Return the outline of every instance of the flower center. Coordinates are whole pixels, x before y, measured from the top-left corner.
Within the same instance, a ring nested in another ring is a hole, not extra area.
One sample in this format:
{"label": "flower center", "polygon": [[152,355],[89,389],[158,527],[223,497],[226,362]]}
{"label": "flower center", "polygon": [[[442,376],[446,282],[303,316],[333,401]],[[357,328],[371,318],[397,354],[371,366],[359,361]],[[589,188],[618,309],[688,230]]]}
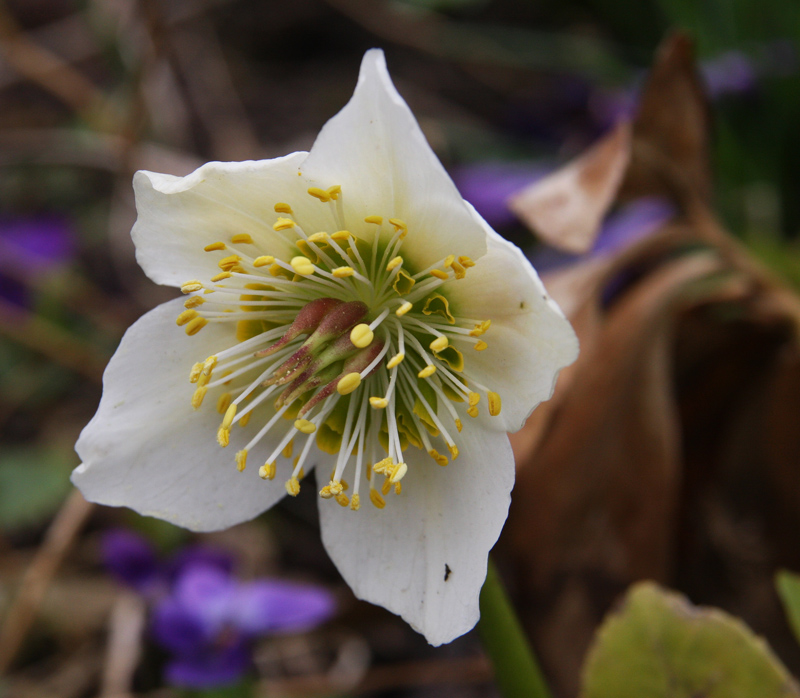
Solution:
{"label": "flower center", "polygon": [[[288,203],[274,205],[279,216],[272,227],[293,252],[282,259],[249,234],[233,234],[228,242],[214,242],[203,249],[219,256],[220,272],[206,283],[192,279],[181,287],[189,297],[176,323],[192,336],[210,323],[235,323],[236,343],[193,365],[189,380],[197,385],[190,403],[199,410],[208,391],[215,391],[217,411],[224,416],[216,437],[221,447],[228,447],[235,423],[247,428],[255,412],[260,428],[236,455],[238,470],[245,470],[248,454],[270,432],[283,434],[259,471],[263,479],[274,480],[279,457],[293,461],[286,489],[293,496],[299,492],[305,462],[313,444],[337,458],[329,483],[319,494],[358,511],[360,483],[365,474],[371,502],[381,510],[390,491],[400,494],[408,469],[403,453],[410,447],[423,449],[442,467],[458,457],[457,434],[463,429],[462,416],[477,417],[483,395],[490,415],[496,416],[502,407],[499,395],[480,383],[466,365],[464,351],[488,348],[481,338],[491,321],[460,317],[451,310],[447,286],[464,279],[474,261],[452,254],[421,270],[414,269],[401,255],[409,227],[400,219],[369,216],[352,231],[346,228],[340,187],[310,188],[308,194],[330,208],[330,219],[339,232],[308,234]],[[352,467],[354,483],[351,497],[344,475]]]}

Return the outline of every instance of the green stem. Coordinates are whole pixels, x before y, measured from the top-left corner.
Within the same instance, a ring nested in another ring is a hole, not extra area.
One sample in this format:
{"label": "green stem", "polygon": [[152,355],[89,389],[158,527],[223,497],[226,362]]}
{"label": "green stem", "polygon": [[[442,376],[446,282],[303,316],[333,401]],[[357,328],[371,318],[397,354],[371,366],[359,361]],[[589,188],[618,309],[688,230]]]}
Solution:
{"label": "green stem", "polygon": [[494,667],[496,681],[501,695],[505,698],[552,698],[534,653],[506,593],[501,580],[491,559],[488,564],[487,577],[480,595],[480,606],[481,616],[478,627],[484,647]]}

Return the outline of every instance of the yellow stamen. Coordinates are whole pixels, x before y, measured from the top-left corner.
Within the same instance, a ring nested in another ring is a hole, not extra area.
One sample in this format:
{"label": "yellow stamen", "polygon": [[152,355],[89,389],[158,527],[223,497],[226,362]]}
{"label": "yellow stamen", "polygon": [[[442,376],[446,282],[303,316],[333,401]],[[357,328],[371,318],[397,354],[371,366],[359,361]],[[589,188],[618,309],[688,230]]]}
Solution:
{"label": "yellow stamen", "polygon": [[381,490],[381,492],[384,496],[389,494],[389,493],[391,489],[391,484],[392,484],[388,478],[387,478],[382,485]]}
{"label": "yellow stamen", "polygon": [[286,489],[288,494],[292,496],[298,496],[300,489],[300,484],[297,478],[293,477],[286,482]]}
{"label": "yellow stamen", "polygon": [[463,425],[460,419],[456,418],[458,419],[455,419],[455,423],[457,430],[460,433],[462,431]]}
{"label": "yellow stamen", "polygon": [[200,317],[196,317],[188,322],[185,327],[185,331],[187,335],[191,336],[197,334],[208,322],[206,318]]}
{"label": "yellow stamen", "polygon": [[467,414],[472,417],[474,418],[478,417],[479,411],[476,405],[467,409]]}
{"label": "yellow stamen", "polygon": [[292,215],[293,211],[289,204],[285,203],[276,203],[273,210],[277,213],[282,213]]}
{"label": "yellow stamen", "polygon": [[325,485],[319,492],[319,497],[326,499],[330,499],[334,497],[334,494],[331,489],[330,485]]}
{"label": "yellow stamen", "polygon": [[451,459],[454,461],[456,460],[459,454],[459,450],[455,444],[448,444],[447,446],[449,451],[451,455]]}
{"label": "yellow stamen", "polygon": [[433,375],[436,371],[436,367],[433,365],[428,365],[418,373],[418,377],[423,378],[427,378]]}
{"label": "yellow stamen", "polygon": [[232,236],[231,241],[234,244],[254,244],[252,238],[249,234],[245,233],[240,233]]}
{"label": "yellow stamen", "polygon": [[230,404],[226,409],[224,417],[221,426],[222,429],[229,429],[235,417],[237,410],[237,404]]}
{"label": "yellow stamen", "polygon": [[196,383],[200,377],[203,370],[204,364],[203,362],[196,362],[193,366],[190,372],[190,383]]}
{"label": "yellow stamen", "polygon": [[206,386],[199,386],[194,392],[191,399],[191,404],[194,409],[199,409],[202,404],[203,400],[208,389]]}
{"label": "yellow stamen", "polygon": [[308,194],[318,199],[322,202],[330,202],[331,198],[330,194],[326,190],[316,187],[312,187],[307,190]]}
{"label": "yellow stamen", "polygon": [[242,451],[237,452],[235,458],[237,466],[237,470],[240,472],[244,471],[246,467],[246,463],[248,452],[246,449],[240,450]]}
{"label": "yellow stamen", "polygon": [[438,465],[442,466],[446,466],[449,461],[447,457],[434,449],[429,450],[429,454]]}
{"label": "yellow stamen", "polygon": [[387,362],[387,368],[392,369],[399,365],[403,361],[405,357],[405,353],[398,353]]}
{"label": "yellow stamen", "polygon": [[358,511],[360,507],[360,495],[357,493],[352,496],[350,503],[350,509],[354,511]]}
{"label": "yellow stamen", "polygon": [[443,266],[446,268],[451,268],[453,264],[455,261],[455,256],[451,254],[446,257],[444,261]]}
{"label": "yellow stamen", "polygon": [[224,271],[212,277],[211,280],[212,282],[216,283],[225,279],[231,278],[232,274],[228,271]]}
{"label": "yellow stamen", "polygon": [[252,416],[253,412],[252,410],[250,411],[245,414],[240,418],[239,423],[241,427],[246,427]]}
{"label": "yellow stamen", "polygon": [[394,485],[395,495],[400,495],[402,490],[402,483],[397,481]]}
{"label": "yellow stamen", "polygon": [[470,268],[475,266],[475,262],[471,258],[467,256],[458,256],[458,262],[466,268]]}
{"label": "yellow stamen", "polygon": [[282,452],[283,457],[287,458],[291,458],[293,451],[293,440],[291,440],[284,448]]}
{"label": "yellow stamen", "polygon": [[298,275],[304,276],[308,276],[313,274],[315,270],[314,266],[308,258],[301,256],[295,256],[290,262],[293,269]]}
{"label": "yellow stamen", "polygon": [[396,464],[389,478],[389,482],[393,484],[397,483],[404,477],[408,470],[407,464],[403,462]]}
{"label": "yellow stamen", "polygon": [[374,215],[370,215],[372,216],[368,216],[363,220],[367,223],[375,224],[377,225],[381,225],[384,219],[380,216]]}
{"label": "yellow stamen", "polygon": [[203,285],[200,281],[194,280],[190,280],[181,285],[181,292],[184,294],[195,292],[203,289]]}
{"label": "yellow stamen", "polygon": [[263,255],[265,256],[260,256],[255,259],[253,263],[254,267],[261,267],[271,265],[275,262],[275,257],[268,255]]}
{"label": "yellow stamen", "polygon": [[276,463],[266,463],[260,467],[259,471],[259,475],[262,479],[266,479],[271,480],[275,478],[276,472]]}
{"label": "yellow stamen", "polygon": [[403,264],[404,259],[400,256],[395,256],[387,265],[386,270],[390,272],[397,267]]}
{"label": "yellow stamen", "polygon": [[374,489],[370,489],[370,499],[372,503],[376,508],[381,509],[385,508],[385,501],[381,495],[378,491]]}
{"label": "yellow stamen", "polygon": [[385,409],[388,405],[388,399],[381,397],[370,397],[369,400],[371,406],[376,409]]}
{"label": "yellow stamen", "polygon": [[408,227],[406,223],[400,219],[394,218],[390,218],[389,221],[390,224],[395,227],[396,232],[401,230],[403,231],[400,237],[401,240],[405,238],[408,233]]}
{"label": "yellow stamen", "polygon": [[218,262],[218,267],[224,271],[231,271],[234,267],[239,266],[239,262],[241,262],[241,257],[237,255],[229,255]]}
{"label": "yellow stamen", "polygon": [[328,235],[326,232],[321,231],[308,236],[308,242],[317,244],[318,243],[322,243],[327,241]]}
{"label": "yellow stamen", "polygon": [[501,410],[501,398],[499,394],[492,391],[488,391],[487,395],[489,407],[489,412],[491,416],[496,416],[500,414]]}
{"label": "yellow stamen", "polygon": [[294,423],[295,428],[302,433],[307,434],[313,434],[316,430],[316,425],[313,423],[305,419],[297,419]]}
{"label": "yellow stamen", "polygon": [[440,352],[447,348],[449,344],[449,339],[445,336],[441,336],[436,339],[430,343],[430,349],[435,352]]}
{"label": "yellow stamen", "polygon": [[273,224],[273,228],[275,231],[279,231],[293,228],[295,226],[295,222],[291,219],[287,218],[279,217],[275,223]]}
{"label": "yellow stamen", "polygon": [[475,337],[483,335],[489,328],[491,324],[491,320],[486,320],[475,324],[474,329],[469,332],[469,335]]}
{"label": "yellow stamen", "polygon": [[364,348],[368,346],[372,343],[374,336],[373,332],[368,325],[363,323],[357,325],[351,330],[350,337],[352,344],[359,348]]}
{"label": "yellow stamen", "polygon": [[340,242],[348,240],[352,235],[349,231],[345,230],[341,230],[334,233],[330,236],[334,241]]}
{"label": "yellow stamen", "polygon": [[210,376],[217,364],[218,360],[217,355],[212,355],[207,358],[204,362],[203,369],[203,374],[206,376]]}
{"label": "yellow stamen", "polygon": [[346,375],[337,383],[337,392],[341,395],[346,395],[356,390],[360,385],[362,380],[360,374],[355,372]]}
{"label": "yellow stamen", "polygon": [[441,270],[437,269],[434,269],[430,271],[431,275],[442,280],[447,280],[450,276],[445,272]]}
{"label": "yellow stamen", "polygon": [[386,457],[372,466],[372,471],[379,474],[384,472],[387,468],[392,466],[394,464],[392,458]]}
{"label": "yellow stamen", "polygon": [[484,341],[480,340],[475,344],[474,349],[477,351],[482,351],[488,348],[488,344]]}
{"label": "yellow stamen", "polygon": [[339,494],[345,489],[343,485],[340,481],[331,480],[329,484],[330,490],[334,496]]}
{"label": "yellow stamen", "polygon": [[479,402],[481,397],[479,393],[475,392],[469,392],[468,397],[468,402],[470,407],[476,406]]}
{"label": "yellow stamen", "polygon": [[352,267],[346,266],[336,268],[331,272],[334,277],[339,278],[344,278],[349,277],[354,275],[355,271]]}
{"label": "yellow stamen", "polygon": [[218,413],[224,415],[227,411],[231,404],[232,400],[232,395],[229,393],[222,393],[218,399],[216,408]]}
{"label": "yellow stamen", "polygon": [[215,242],[205,246],[204,251],[208,252],[224,250],[227,248],[224,242],[218,241],[220,242]]}
{"label": "yellow stamen", "polygon": [[349,499],[347,495],[343,493],[342,493],[338,495],[337,494],[336,499],[337,503],[341,505],[343,507],[347,507],[349,503]]}
{"label": "yellow stamen", "polygon": [[395,312],[396,316],[401,317],[407,313],[413,308],[413,304],[407,301],[406,300]]}
{"label": "yellow stamen", "polygon": [[333,185],[327,189],[327,193],[331,200],[337,200],[341,192],[341,185]]}
{"label": "yellow stamen", "polygon": [[192,296],[184,301],[184,307],[189,309],[195,308],[205,303],[205,300],[200,296]]}
{"label": "yellow stamen", "polygon": [[187,309],[179,314],[176,319],[176,324],[180,326],[186,325],[190,321],[198,316],[198,311],[191,309]]}
{"label": "yellow stamen", "polygon": [[225,428],[219,427],[217,434],[217,440],[219,445],[223,448],[229,446],[230,430]]}

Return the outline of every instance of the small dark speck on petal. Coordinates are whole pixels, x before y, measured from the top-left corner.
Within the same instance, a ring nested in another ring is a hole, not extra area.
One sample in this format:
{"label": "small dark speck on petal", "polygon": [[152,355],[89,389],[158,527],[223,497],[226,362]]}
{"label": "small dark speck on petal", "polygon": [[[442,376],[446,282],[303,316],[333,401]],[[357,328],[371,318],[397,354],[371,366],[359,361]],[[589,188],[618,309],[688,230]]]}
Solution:
{"label": "small dark speck on petal", "polygon": [[452,572],[452,571],[448,564],[445,564],[445,566],[444,581],[447,582]]}

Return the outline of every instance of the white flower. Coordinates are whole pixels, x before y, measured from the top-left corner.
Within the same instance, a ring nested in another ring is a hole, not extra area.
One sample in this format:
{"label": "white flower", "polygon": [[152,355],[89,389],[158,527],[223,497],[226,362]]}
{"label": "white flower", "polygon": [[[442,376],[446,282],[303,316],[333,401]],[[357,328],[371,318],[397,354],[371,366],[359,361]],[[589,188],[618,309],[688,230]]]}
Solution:
{"label": "white flower", "polygon": [[83,460],[72,479],[90,501],[123,506],[199,531],[216,530],[249,520],[300,488],[303,474],[317,466],[322,537],[327,551],[356,595],[401,615],[433,645],[448,642],[474,627],[488,554],[506,519],[514,477],[514,462],[506,432],[519,429],[536,404],[550,397],[558,370],[576,358],[575,334],[520,251],[497,235],[459,195],[388,76],[382,51],[367,52],[353,98],[323,129],[311,150],[267,161],[207,164],[185,178],[140,171],[134,179],[138,218],[132,233],[139,263],[154,282],[181,288],[186,296],[153,309],[129,329],[105,372],[103,401],[75,447]]}

